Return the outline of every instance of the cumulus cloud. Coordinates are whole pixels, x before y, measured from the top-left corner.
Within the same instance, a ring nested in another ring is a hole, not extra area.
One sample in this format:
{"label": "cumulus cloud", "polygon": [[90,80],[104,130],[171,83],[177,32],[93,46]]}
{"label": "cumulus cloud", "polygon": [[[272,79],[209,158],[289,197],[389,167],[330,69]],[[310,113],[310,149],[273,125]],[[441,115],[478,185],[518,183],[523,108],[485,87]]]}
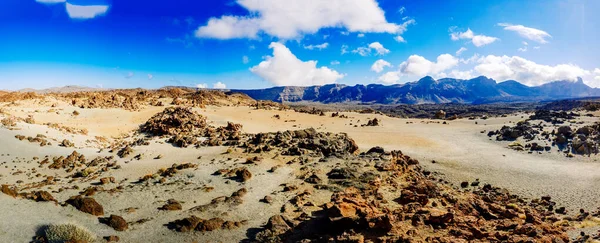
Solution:
{"label": "cumulus cloud", "polygon": [[213,88],[216,89],[226,89],[226,84],[225,84],[221,82],[217,82],[213,84]]}
{"label": "cumulus cloud", "polygon": [[548,43],[547,39],[552,37],[550,34],[545,31],[521,25],[514,25],[507,23],[498,23],[498,26],[504,27],[504,30],[507,30],[515,32],[522,37],[542,44]]}
{"label": "cumulus cloud", "polygon": [[476,53],[474,54],[470,57],[465,59],[466,58],[461,58],[459,61],[464,64],[471,64],[476,62],[480,59],[480,55]]}
{"label": "cumulus cloud", "polygon": [[357,35],[358,38],[363,38],[365,36],[364,33],[360,33],[358,34]]}
{"label": "cumulus cloud", "polygon": [[320,85],[334,83],[339,79],[343,78],[344,75],[326,67],[317,68],[317,61],[310,60],[305,62],[299,59],[283,44],[276,42],[272,42],[269,46],[269,48],[273,49],[273,56],[267,56],[266,59],[256,66],[253,67],[249,70],[264,79],[278,86],[301,86]]}
{"label": "cumulus cloud", "polygon": [[104,15],[107,11],[108,11],[109,7],[108,5],[86,5],[88,6],[80,5],[76,5],[68,3],[66,3],[66,10],[70,18],[77,19],[89,19]]}
{"label": "cumulus cloud", "polygon": [[321,50],[326,49],[329,45],[330,44],[326,42],[321,44],[315,45],[304,45],[304,49],[313,50]]}
{"label": "cumulus cloud", "polygon": [[208,85],[205,83],[200,83],[202,84],[197,84],[196,87],[200,89],[204,89],[208,88]]}
{"label": "cumulus cloud", "polygon": [[600,81],[600,70],[599,68],[595,68],[593,72],[594,78],[595,80]]}
{"label": "cumulus cloud", "polygon": [[473,74],[473,70],[461,71],[455,69],[453,70],[452,70],[448,73],[443,72],[436,75],[434,76],[437,78],[452,78],[466,80],[474,78],[476,76]]}
{"label": "cumulus cloud", "polygon": [[443,72],[457,66],[459,63],[459,59],[449,54],[443,54],[438,56],[435,61],[431,61],[419,55],[412,55],[405,61],[400,64],[397,71],[386,72],[378,78],[378,81],[385,83],[395,83],[400,81],[401,77],[406,76],[413,78],[420,78],[427,75],[436,77],[443,76],[448,76]]}
{"label": "cumulus cloud", "polygon": [[287,1],[273,0],[237,0],[236,3],[247,10],[250,14],[246,16],[225,16],[210,18],[206,25],[199,27],[196,31],[196,36],[202,38],[230,39],[239,38],[256,38],[261,33],[284,39],[292,39],[307,34],[313,34],[323,28],[344,28],[350,32],[373,33],[388,33],[395,34],[405,31],[405,26],[387,22],[384,13],[375,0],[340,0],[318,1],[291,0]]}
{"label": "cumulus cloud", "polygon": [[446,70],[456,66],[459,62],[459,59],[449,54],[443,54],[438,56],[435,62],[430,61],[423,57],[418,55],[412,55],[405,61],[400,64],[400,69],[401,73],[409,75],[423,76],[430,75],[435,75]]}
{"label": "cumulus cloud", "polygon": [[148,80],[152,80],[153,79],[153,75],[151,74],[147,74]]}
{"label": "cumulus cloud", "polygon": [[460,48],[460,49],[456,51],[456,56],[460,56],[464,51],[467,51],[467,48],[463,47]]}
{"label": "cumulus cloud", "polygon": [[499,38],[482,35],[475,35],[473,31],[469,29],[466,30],[468,31],[462,32],[456,32],[452,31],[457,27],[453,27],[450,34],[451,40],[455,41],[464,39],[468,39],[477,47],[479,47],[490,44],[500,39],[497,39]]}
{"label": "cumulus cloud", "polygon": [[390,51],[388,49],[384,48],[384,46],[378,42],[374,42],[370,44],[369,45],[368,47],[376,52],[377,55],[384,55],[389,53]]}
{"label": "cumulus cloud", "polygon": [[392,84],[397,83],[400,79],[401,75],[400,71],[390,71],[392,72],[387,72],[379,77],[378,76],[378,81],[387,84]]}
{"label": "cumulus cloud", "polygon": [[377,73],[379,73],[383,71],[385,67],[391,67],[392,65],[388,62],[382,59],[378,59],[380,60],[375,61],[371,67],[371,70]]}
{"label": "cumulus cloud", "polygon": [[248,64],[249,62],[250,61],[248,56],[243,56],[242,59],[242,63],[244,64]]}
{"label": "cumulus cloud", "polygon": [[[374,42],[365,47],[358,47],[357,49],[353,50],[352,49],[352,53],[358,54],[362,56],[366,56],[371,55],[372,51],[373,52],[377,55],[382,56],[387,54],[390,53],[390,50],[385,48],[381,43],[377,42]],[[342,46],[342,54],[348,53],[347,52],[347,46]]]}
{"label": "cumulus cloud", "polygon": [[501,56],[489,55],[479,59],[479,64],[474,69],[481,74],[499,81],[510,80],[510,79],[515,80],[527,85],[536,86],[553,81],[562,80],[569,80],[574,81],[579,77],[583,77],[590,74],[590,72],[576,65],[570,64],[559,64],[554,66],[538,64],[532,61],[516,56]]}

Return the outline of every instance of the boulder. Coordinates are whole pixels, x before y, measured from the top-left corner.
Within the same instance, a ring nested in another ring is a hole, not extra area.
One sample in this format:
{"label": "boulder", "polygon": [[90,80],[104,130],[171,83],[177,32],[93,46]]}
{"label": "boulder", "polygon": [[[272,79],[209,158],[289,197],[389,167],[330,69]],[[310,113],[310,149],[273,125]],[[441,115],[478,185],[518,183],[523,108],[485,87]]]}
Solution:
{"label": "boulder", "polygon": [[80,211],[91,214],[96,216],[100,216],[104,215],[103,207],[93,198],[89,197],[78,196],[74,196],[67,200],[66,203],[71,205],[73,206]]}
{"label": "boulder", "polygon": [[108,225],[117,231],[124,231],[128,229],[128,224],[121,216],[115,215],[110,215],[110,217],[109,217],[104,220],[107,225]]}
{"label": "boulder", "polygon": [[442,110],[440,110],[436,112],[434,117],[436,118],[434,119],[445,119],[446,117],[446,112]]}
{"label": "boulder", "polygon": [[243,182],[245,182],[251,179],[252,178],[252,174],[248,169],[244,168],[242,169],[237,171],[236,174],[237,179]]}
{"label": "boulder", "polygon": [[206,231],[213,231],[222,228],[225,222],[223,219],[219,218],[213,218],[208,220],[202,221],[197,225],[196,230],[199,231],[203,232]]}
{"label": "boulder", "polygon": [[182,208],[182,206],[180,202],[174,199],[169,199],[166,204],[159,208],[157,209],[161,210],[170,211],[181,210]]}

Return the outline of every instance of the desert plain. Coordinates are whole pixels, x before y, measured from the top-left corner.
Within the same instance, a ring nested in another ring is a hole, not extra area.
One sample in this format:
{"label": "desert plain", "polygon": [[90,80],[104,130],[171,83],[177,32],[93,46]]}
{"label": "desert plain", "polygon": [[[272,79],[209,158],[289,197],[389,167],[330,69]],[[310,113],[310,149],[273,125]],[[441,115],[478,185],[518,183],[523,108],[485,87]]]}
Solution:
{"label": "desert plain", "polygon": [[[380,112],[350,111],[302,112],[277,103],[256,101],[244,95],[210,91],[166,89],[155,91],[133,90],[40,94],[30,93],[3,93],[1,101],[0,156],[0,242],[52,242],[46,231],[50,225],[70,223],[86,228],[97,242],[265,242],[539,242],[595,241],[600,223],[600,167],[599,156],[586,147],[588,153],[565,152],[550,139],[536,138],[536,145],[545,149],[530,149],[529,140],[518,136],[507,141],[488,133],[526,121],[533,112],[517,112],[500,116],[456,117],[445,119],[424,119],[393,117]],[[595,124],[598,112],[580,110],[577,115],[564,120],[574,129]],[[529,121],[549,132],[563,126],[543,121]]]}

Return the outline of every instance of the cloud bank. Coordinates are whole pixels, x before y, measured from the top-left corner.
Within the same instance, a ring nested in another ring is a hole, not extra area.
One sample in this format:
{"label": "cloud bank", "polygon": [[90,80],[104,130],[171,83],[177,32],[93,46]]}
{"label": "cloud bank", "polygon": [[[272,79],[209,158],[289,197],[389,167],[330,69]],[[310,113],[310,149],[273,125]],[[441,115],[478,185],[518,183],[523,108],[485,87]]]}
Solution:
{"label": "cloud bank", "polygon": [[305,34],[313,34],[323,28],[344,28],[351,32],[401,34],[406,30],[406,26],[415,22],[410,20],[400,25],[388,22],[385,17],[384,12],[375,0],[340,0],[318,1],[291,0],[287,1],[273,0],[237,0],[237,4],[250,12],[249,16],[231,16],[227,15],[210,18],[206,25],[200,26],[196,31],[196,36],[200,38],[232,39],[239,38],[257,38],[260,32],[283,39],[291,39],[299,37]]}

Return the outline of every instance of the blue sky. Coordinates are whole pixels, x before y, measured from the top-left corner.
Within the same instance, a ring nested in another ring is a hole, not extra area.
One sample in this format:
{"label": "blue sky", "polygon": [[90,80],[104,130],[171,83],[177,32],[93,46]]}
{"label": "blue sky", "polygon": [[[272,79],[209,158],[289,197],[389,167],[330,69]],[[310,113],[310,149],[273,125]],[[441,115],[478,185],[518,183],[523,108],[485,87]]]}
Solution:
{"label": "blue sky", "polygon": [[600,87],[600,48],[596,41],[600,38],[600,0],[531,0],[527,1],[429,0],[252,0],[208,1],[184,0],[159,1],[61,0],[1,0],[0,8],[0,89],[43,88],[68,85],[98,86],[114,88],[146,87],[153,88],[169,85],[181,85],[214,88],[261,88],[282,85],[314,85],[330,83],[359,84],[375,83],[394,84],[417,80],[422,76],[468,78],[484,75],[500,81],[514,79],[528,85],[537,85],[556,80],[573,80],[581,76],[588,85]]}

